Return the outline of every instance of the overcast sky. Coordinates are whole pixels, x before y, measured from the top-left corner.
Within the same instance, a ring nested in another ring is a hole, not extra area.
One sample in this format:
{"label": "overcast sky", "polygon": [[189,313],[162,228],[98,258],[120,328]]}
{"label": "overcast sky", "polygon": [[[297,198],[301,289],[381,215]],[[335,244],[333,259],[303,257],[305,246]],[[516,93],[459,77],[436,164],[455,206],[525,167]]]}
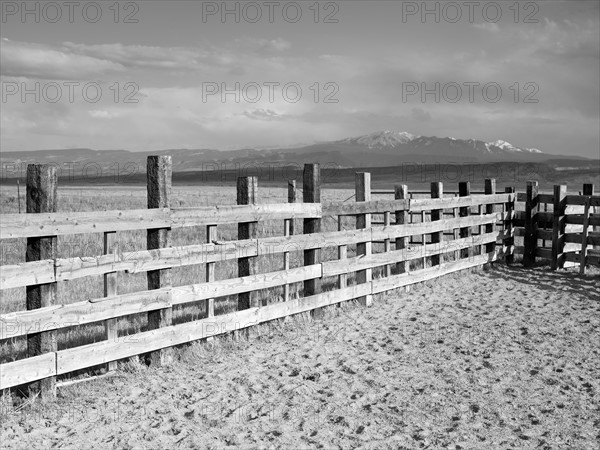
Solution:
{"label": "overcast sky", "polygon": [[[418,134],[489,140],[504,139],[517,146],[535,147],[549,153],[598,157],[600,119],[599,1],[522,2],[517,17],[513,2],[498,2],[482,10],[488,2],[478,2],[470,12],[468,2],[454,2],[460,8],[440,6],[439,24],[434,14],[421,17],[422,2],[363,1],[321,2],[317,9],[312,1],[299,3],[302,16],[294,23],[298,10],[288,2],[258,3],[263,16],[253,24],[258,9],[241,4],[238,24],[234,15],[203,14],[203,8],[221,7],[221,3],[161,1],[121,2],[118,18],[112,1],[101,3],[102,17],[93,24],[97,11],[92,7],[75,9],[70,24],[69,7],[60,1],[62,17],[54,22],[57,8],[40,9],[39,24],[34,13],[21,17],[21,2],[3,2],[1,61],[2,98],[1,145],[3,151],[84,147],[100,149],[155,150],[169,148],[237,148],[245,146],[283,146],[344,138],[386,129]],[[223,99],[219,92],[208,95],[214,88],[234,90],[237,82],[242,89],[237,100],[232,92]],[[423,98],[414,88],[432,90]],[[438,82],[440,99],[434,98]],[[457,101],[457,85],[463,90]],[[427,2],[433,11],[437,2]],[[57,85],[63,94],[57,100]]]}

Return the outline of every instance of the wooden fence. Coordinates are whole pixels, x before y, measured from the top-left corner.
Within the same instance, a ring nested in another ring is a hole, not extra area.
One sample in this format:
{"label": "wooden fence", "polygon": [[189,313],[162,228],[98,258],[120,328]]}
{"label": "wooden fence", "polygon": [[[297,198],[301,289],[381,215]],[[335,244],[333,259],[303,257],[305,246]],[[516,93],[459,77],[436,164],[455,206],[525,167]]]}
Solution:
{"label": "wooden fence", "polygon": [[[27,214],[4,214],[0,226],[0,239],[27,238],[26,263],[1,266],[1,289],[25,288],[27,310],[0,315],[0,341],[22,337],[27,339],[27,357],[0,364],[0,390],[20,386],[23,392],[55,395],[56,377],[104,364],[112,372],[118,360],[143,354],[150,365],[168,364],[171,347],[240,330],[266,322],[309,311],[318,316],[322,308],[356,299],[364,305],[371,304],[373,295],[472,267],[485,265],[502,258],[511,264],[515,253],[514,237],[524,225],[526,264],[530,265],[538,257],[552,256],[555,269],[565,260],[598,263],[598,255],[586,249],[586,244],[598,244],[598,232],[588,233],[586,225],[600,226],[599,216],[590,214],[590,208],[600,205],[599,196],[566,196],[561,186],[556,196],[538,196],[535,183],[529,183],[526,199],[512,187],[496,194],[495,180],[486,180],[484,195],[471,195],[469,182],[459,183],[459,196],[445,197],[442,183],[432,183],[430,198],[411,198],[407,185],[396,186],[393,199],[372,199],[369,173],[356,173],[356,201],[321,204],[320,166],[305,164],[302,185],[303,203],[296,203],[295,180],[288,185],[288,204],[258,204],[256,177],[241,177],[237,185],[237,205],[185,208],[171,208],[171,157],[148,157],[148,210],[57,213],[57,176],[54,166],[29,165],[27,175]],[[93,258],[57,258],[57,236],[85,233],[104,233],[104,254]],[[57,297],[57,283],[96,275],[104,275],[104,297],[72,303]],[[57,331],[92,323],[104,323],[106,340],[59,350],[57,346]],[[181,286],[172,286],[171,268],[200,264],[206,266],[206,282]],[[146,229],[148,249],[125,253],[116,248],[116,232]],[[171,229],[196,226],[206,226],[206,242],[175,247],[171,246]],[[133,339],[121,339],[116,319],[142,313],[147,314],[148,330],[134,334]],[[148,290],[118,295],[118,272],[147,273]],[[173,325],[172,317],[173,306],[205,301],[205,318]],[[355,216],[357,229],[322,232],[322,219],[328,217]],[[237,260],[238,278],[215,280],[215,262]],[[257,223],[266,220],[282,220],[282,236],[258,237]],[[215,298],[238,295],[237,311],[215,315]],[[238,240],[221,242],[217,240],[217,225],[238,223]],[[281,270],[259,274],[257,256],[280,257]],[[258,304],[257,289],[283,287],[283,297]],[[563,204],[585,205],[584,215],[565,215]],[[538,213],[539,203],[553,203],[556,197],[560,206],[555,213]],[[300,251],[304,254],[303,266],[290,269],[290,252]],[[580,254],[564,252],[562,242],[582,242]],[[323,260],[320,249],[337,247],[338,259]],[[337,279],[334,290],[323,291],[321,281],[328,276]],[[302,296],[292,299],[289,286],[293,283],[303,283]],[[565,233],[563,224],[583,224],[583,233]],[[552,239],[551,252],[532,243],[540,239]],[[302,234],[295,233],[294,220],[303,219]],[[515,203],[526,200],[526,212],[516,211]],[[348,247],[356,245],[356,256],[349,256]],[[373,216],[383,216],[383,223],[372,223]],[[554,223],[551,233],[544,230],[548,221]]]}

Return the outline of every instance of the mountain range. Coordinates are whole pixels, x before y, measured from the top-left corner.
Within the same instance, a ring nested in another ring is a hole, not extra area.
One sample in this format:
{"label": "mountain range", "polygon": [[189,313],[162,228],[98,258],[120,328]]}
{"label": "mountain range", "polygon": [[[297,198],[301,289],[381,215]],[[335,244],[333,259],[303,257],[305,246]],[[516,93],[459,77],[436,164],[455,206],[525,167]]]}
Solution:
{"label": "mountain range", "polygon": [[[172,154],[174,172],[202,171],[260,165],[298,166],[308,162],[318,162],[329,168],[372,167],[387,167],[410,163],[443,163],[468,164],[502,162],[546,162],[560,159],[563,166],[575,165],[579,167],[587,165],[595,166],[595,161],[581,157],[553,155],[547,154],[538,149],[519,147],[502,140],[489,142],[473,139],[456,139],[452,137],[417,136],[410,133],[386,130],[355,137],[295,147],[275,148],[249,148],[224,151],[213,149],[169,149],[160,151],[134,152],[122,150],[96,150],[80,148],[74,149],[44,150],[17,152],[0,152],[0,159],[3,169],[3,179],[21,177],[27,163],[54,163],[73,170],[74,175],[85,169],[88,176],[97,172],[104,176],[131,171],[144,172],[146,156],[150,154]],[[11,171],[16,173],[11,177]]]}

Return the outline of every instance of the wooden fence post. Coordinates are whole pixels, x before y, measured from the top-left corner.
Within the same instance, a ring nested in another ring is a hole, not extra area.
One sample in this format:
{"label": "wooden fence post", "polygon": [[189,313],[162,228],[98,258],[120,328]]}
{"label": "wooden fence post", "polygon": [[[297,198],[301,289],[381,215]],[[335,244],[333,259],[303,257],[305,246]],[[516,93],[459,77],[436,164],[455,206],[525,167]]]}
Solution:
{"label": "wooden fence post", "polygon": [[580,255],[580,274],[585,274],[587,253],[587,244],[589,224],[591,203],[591,196],[587,196],[585,199],[584,211],[583,220],[582,239]]}
{"label": "wooden fence post", "polygon": [[565,223],[565,217],[567,186],[565,185],[554,185],[553,206],[553,221],[552,244],[552,253],[551,270],[556,270],[564,267]]}
{"label": "wooden fence post", "polygon": [[[396,185],[394,190],[395,192],[395,200],[407,200],[409,197],[407,185]],[[396,225],[404,225],[409,223],[409,215],[408,210],[399,210],[395,212]],[[404,255],[407,251],[409,243],[409,237],[401,237],[396,239],[395,245],[397,250],[404,250]],[[410,260],[406,260],[396,264],[398,273],[405,273],[410,271]]]}
{"label": "wooden fence post", "polygon": [[[389,211],[385,211],[384,214],[384,227],[389,227],[391,224],[391,214]],[[384,240],[384,252],[388,254],[391,250],[391,239],[387,238],[385,239]],[[391,276],[391,271],[392,265],[388,264],[384,266],[384,277],[388,277]]]}
{"label": "wooden fence post", "polygon": [[[348,273],[343,273],[338,276],[338,289],[342,289],[347,287]],[[342,260],[347,258],[347,245],[338,245],[338,260]],[[338,215],[338,231],[343,231],[343,225],[342,221],[344,216]]]}
{"label": "wooden fence post", "polygon": [[[118,272],[104,273],[104,297],[117,296],[118,276]],[[104,232],[103,253],[115,255],[116,260],[118,241],[117,243],[116,232]],[[105,330],[107,340],[118,340],[118,325],[117,318],[105,320]],[[111,361],[107,363],[107,371],[115,371],[118,365],[116,361]]]}
{"label": "wooden fence post", "polygon": [[[26,213],[52,213],[57,211],[57,187],[58,181],[56,165],[29,164],[27,168],[26,191]],[[26,305],[28,311],[54,305],[57,297],[57,282],[26,286]],[[33,261],[57,258],[57,236],[27,238],[26,261]],[[27,356],[31,357],[57,351],[57,330],[27,334]],[[52,398],[56,396],[56,377],[53,376],[28,384],[29,396],[38,394],[43,397]]]}
{"label": "wooden fence post", "polygon": [[[505,203],[505,212],[506,216],[504,223],[504,229],[503,250],[506,264],[510,265],[514,263],[514,230],[513,226],[514,214],[515,209],[514,208],[515,202],[513,197],[513,200]],[[515,187],[506,187],[504,192],[515,195],[516,190]]]}
{"label": "wooden fence post", "polygon": [[[288,180],[288,203],[296,203],[296,180]],[[294,219],[284,219],[284,236],[290,236],[294,234]],[[284,252],[283,256],[284,266],[284,270],[290,270],[290,252]],[[290,301],[290,285],[285,283],[284,288],[284,301]]]}
{"label": "wooden fence post", "polygon": [[[441,254],[442,250],[442,240],[443,232],[435,232],[431,234],[431,243],[436,244],[441,244],[437,247],[440,253],[431,256],[431,266],[439,266],[441,261],[443,263],[443,258]],[[431,198],[443,198],[443,182],[431,182]],[[431,209],[431,221],[433,222],[438,221],[443,219],[443,209]]]}
{"label": "wooden fence post", "polygon": [[[453,238],[456,242],[460,237],[460,232],[459,228],[455,228],[454,230],[453,228]],[[459,216],[459,208],[453,208],[452,213],[452,217],[456,220]],[[458,261],[460,258],[460,250],[456,250],[454,253],[454,261]],[[455,194],[455,197],[459,195]]]}
{"label": "wooden fence post", "polygon": [[[321,203],[321,183],[320,168],[319,164],[305,164],[303,172],[303,203]],[[304,297],[315,295],[321,293],[321,278],[304,280]],[[321,218],[307,218],[303,220],[303,234],[317,233],[321,232]],[[321,249],[304,249],[304,265],[308,266],[321,263]],[[323,308],[312,309],[312,317],[316,319],[323,316]]]}
{"label": "wooden fence post", "polygon": [[535,264],[535,256],[537,244],[537,214],[539,207],[538,196],[539,186],[537,181],[528,181],[527,183],[525,221],[524,251],[523,260],[523,265],[526,267],[533,267]]}
{"label": "wooden fence post", "polygon": [[[218,240],[217,225],[206,225],[206,243],[209,244],[213,243]],[[205,267],[206,283],[210,282],[215,281],[215,276],[216,262],[207,262]],[[214,309],[215,299],[211,298],[205,301],[205,305],[206,317],[209,318],[214,317]],[[211,336],[206,339],[208,341],[212,341],[213,337]]]}
{"label": "wooden fence post", "polygon": [[[496,179],[485,179],[485,184],[484,191],[486,195],[494,195],[496,192]],[[485,253],[489,254],[496,251],[496,243],[492,242],[485,245]],[[490,223],[485,226],[485,233],[493,233],[495,230],[495,223]],[[493,214],[496,208],[494,204],[487,204],[486,207],[486,214]],[[484,268],[490,267],[491,263],[489,263],[484,265]]]}
{"label": "wooden fence post", "polygon": [[[357,172],[355,175],[355,198],[356,202],[371,201],[371,174],[368,172]],[[371,228],[371,214],[358,214],[356,217],[356,229],[366,229]],[[372,269],[370,268],[356,272],[356,280],[357,284],[370,283],[372,280]],[[357,256],[361,255],[368,256],[372,254],[372,243],[370,242],[362,242],[357,244]],[[372,302],[372,295],[368,295],[363,297],[358,298],[359,303],[364,306],[371,306]]]}
{"label": "wooden fence post", "polygon": [[[470,196],[470,181],[464,182],[459,182],[459,197],[466,197]],[[473,246],[469,246],[469,247],[461,249],[461,258],[468,258],[470,259],[473,255],[474,250]],[[467,238],[471,236],[471,227],[460,227],[460,238]],[[460,207],[459,213],[460,217],[468,217],[470,214],[470,207]]]}
{"label": "wooden fence post", "polygon": [[[237,205],[251,205],[256,203],[257,191],[257,177],[239,177],[237,180]],[[244,257],[238,259],[238,276],[243,277],[257,274],[257,264],[256,257]],[[238,310],[243,310],[258,306],[258,292],[253,291],[238,294]],[[238,240],[257,239],[257,222],[238,223]]]}
{"label": "wooden fence post", "polygon": [[[583,186],[583,195],[593,196],[594,194],[594,184],[589,183],[585,183]],[[600,226],[596,225],[593,226],[593,231],[596,232],[600,232]],[[598,211],[598,207],[594,206],[593,209],[595,215]],[[596,249],[600,249],[600,245],[594,245],[592,248],[598,250]],[[590,214],[591,212],[593,210],[590,210]]]}
{"label": "wooden fence post", "polygon": [[[159,156],[147,156],[147,200],[149,209],[160,208],[171,208],[172,164],[171,155],[161,155]],[[147,249],[151,250],[171,247],[170,228],[147,229]],[[148,312],[148,331],[172,325],[172,307]],[[149,290],[158,289],[171,286],[171,268],[148,271],[147,276]],[[172,348],[165,348],[151,352],[146,355],[146,362],[151,365],[165,365],[170,363],[172,359]]]}
{"label": "wooden fence post", "polygon": [[[297,199],[297,197],[296,180],[288,180],[288,203],[296,203]],[[289,235],[294,235],[295,225],[294,219],[290,219]]]}

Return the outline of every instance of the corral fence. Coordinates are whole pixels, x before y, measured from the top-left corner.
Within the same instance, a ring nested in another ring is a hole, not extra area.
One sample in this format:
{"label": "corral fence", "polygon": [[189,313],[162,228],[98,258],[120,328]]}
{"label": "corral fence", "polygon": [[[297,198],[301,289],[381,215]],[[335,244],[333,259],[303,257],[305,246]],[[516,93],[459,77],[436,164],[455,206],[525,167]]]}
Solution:
{"label": "corral fence", "polygon": [[[513,264],[516,253],[523,252],[523,264],[531,267],[538,258],[549,258],[553,269],[563,267],[566,262],[578,263],[584,271],[586,264],[599,264],[600,216],[591,212],[600,205],[600,196],[594,196],[592,185],[584,185],[584,195],[566,195],[566,186],[556,186],[552,195],[538,193],[537,182],[528,182],[526,193],[517,193],[512,186],[497,194],[495,179],[485,180],[484,194],[472,195],[469,182],[462,182],[451,196],[444,195],[442,182],[432,182],[428,198],[419,198],[404,185],[397,185],[393,191],[371,191],[370,173],[356,173],[355,201],[321,204],[320,168],[317,164],[305,164],[302,183],[302,202],[297,203],[295,180],[288,183],[288,203],[258,204],[256,177],[239,177],[237,185],[237,205],[184,208],[171,208],[171,156],[150,156],[147,165],[148,209],[93,212],[57,212],[57,172],[52,165],[29,165],[27,173],[27,214],[4,214],[0,223],[0,239],[27,239],[25,262],[1,266],[1,289],[26,288],[26,310],[0,315],[0,342],[18,338],[26,338],[27,356],[0,365],[0,389],[15,388],[21,393],[55,395],[58,377],[101,365],[107,374],[115,371],[117,360],[143,355],[150,365],[168,364],[173,346],[229,333],[239,333],[255,325],[306,312],[319,316],[324,307],[355,299],[368,307],[376,294],[501,260]],[[91,258],[57,258],[57,236],[102,232],[104,239],[104,254]],[[71,303],[58,296],[58,283],[100,275],[104,276],[104,297]],[[58,350],[56,333],[71,327],[103,322],[105,340]],[[204,264],[206,282],[172,287],[171,268]],[[171,247],[171,231],[176,228],[206,226],[206,242]],[[125,252],[117,248],[119,231],[146,229],[147,250]],[[148,290],[119,295],[118,272],[147,273]],[[175,306],[205,301],[205,317],[173,325],[172,313]],[[117,320],[147,313],[147,329],[122,340]],[[331,216],[339,220],[350,215],[356,218],[355,230],[322,231],[322,219]],[[215,280],[215,263],[223,261],[237,261],[237,278]],[[281,220],[281,236],[258,237],[257,223],[267,220]],[[215,316],[215,299],[237,295],[237,310]],[[258,271],[257,258],[266,255],[280,260],[281,270],[262,273]],[[238,240],[219,241],[218,225],[238,224]],[[283,286],[282,294],[276,298],[258,300],[257,290]],[[290,268],[290,252],[303,252],[303,266]],[[323,260],[321,249],[336,248],[337,259]],[[292,299],[290,285],[302,282],[301,295]],[[324,291],[322,281],[334,278],[333,290]],[[583,213],[567,214],[569,204],[583,208]],[[294,233],[297,219],[303,220],[302,234]],[[393,194],[393,199],[374,199],[372,195]],[[567,225],[579,225],[581,230],[566,232]],[[578,250],[566,251],[566,243],[579,245]],[[551,211],[541,211],[541,205],[552,205]],[[355,256],[349,255],[349,246],[355,246]],[[514,245],[522,235],[524,246]]]}

